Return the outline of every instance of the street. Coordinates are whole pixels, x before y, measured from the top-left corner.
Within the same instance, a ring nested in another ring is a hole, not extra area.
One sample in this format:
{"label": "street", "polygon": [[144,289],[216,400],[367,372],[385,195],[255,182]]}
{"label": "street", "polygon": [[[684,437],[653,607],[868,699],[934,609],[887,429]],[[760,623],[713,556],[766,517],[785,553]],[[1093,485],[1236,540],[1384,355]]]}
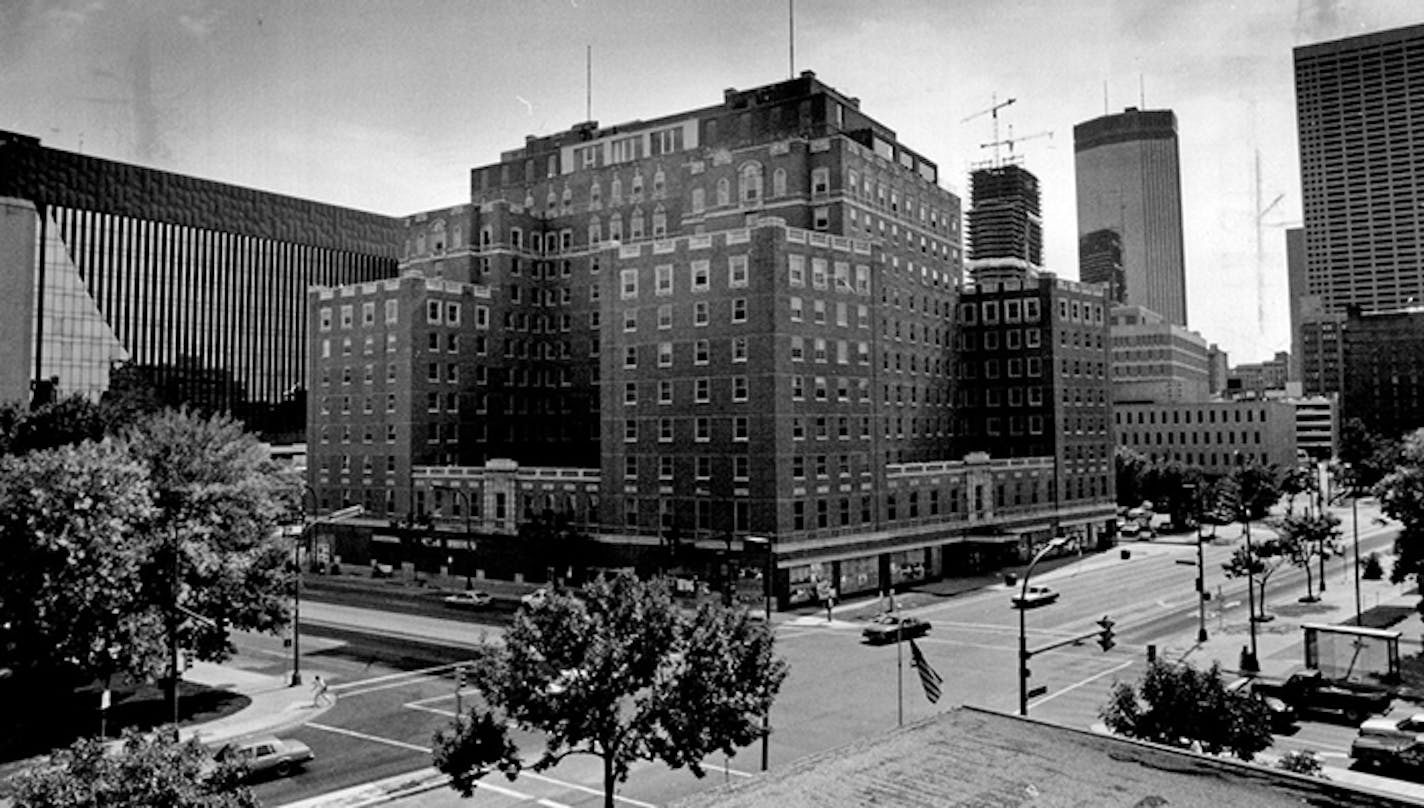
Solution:
{"label": "street", "polygon": [[[772,713],[768,754],[772,767],[894,728],[901,717],[908,723],[964,703],[1012,713],[1017,710],[1016,656],[1018,612],[1009,605],[1010,589],[1000,584],[948,599],[915,592],[901,598],[902,609],[931,621],[934,630],[918,642],[930,664],[944,677],[944,696],[937,705],[928,704],[905,647],[864,645],[859,632],[876,604],[841,608],[828,623],[824,612],[791,617],[777,625],[778,649],[791,668]],[[326,675],[339,702],[330,712],[289,735],[309,744],[318,756],[307,772],[257,787],[264,805],[280,805],[430,766],[431,735],[455,713],[454,665],[473,657],[480,642],[498,642],[499,628],[433,618],[429,605],[396,613],[364,610],[345,604],[304,603],[303,669]],[[1031,660],[1031,686],[1047,689],[1030,701],[1030,716],[1084,729],[1092,727],[1114,681],[1135,681],[1143,672],[1149,643],[1164,657],[1235,669],[1240,648],[1248,644],[1245,581],[1226,580],[1220,566],[1233,550],[1228,541],[1205,547],[1206,582],[1213,595],[1205,621],[1212,642],[1197,647],[1198,615],[1193,591],[1196,551],[1188,542],[1124,543],[1129,558],[1114,550],[1032,576],[1062,593],[1059,603],[1026,612],[1030,649],[1098,629],[1096,621],[1108,614],[1116,623],[1118,646],[1105,653],[1091,640],[1042,653]],[[598,805],[601,801],[601,769],[596,758],[574,756],[544,774],[525,773],[512,783],[497,774],[488,778],[471,805]],[[618,792],[624,805],[659,805],[714,784],[750,775],[760,768],[759,744],[728,760],[709,760],[706,780],[653,763],[639,765]],[[1342,623],[1354,611],[1296,602],[1304,590],[1304,574],[1285,567],[1273,575],[1267,589],[1268,611]],[[1293,734],[1279,737],[1278,750],[1306,748],[1321,752],[1328,766],[1345,766],[1354,727],[1304,720]],[[279,640],[245,636],[243,659],[265,659],[273,671],[290,663]],[[1361,526],[1362,551],[1387,550],[1393,531],[1367,522]],[[1353,563],[1334,559],[1327,568],[1328,587],[1353,588]],[[1262,653],[1263,669],[1299,666],[1298,635],[1295,646],[1281,658]],[[1284,619],[1258,626],[1262,637],[1299,631]],[[540,739],[524,734],[515,738],[528,755]],[[408,804],[433,804],[445,798],[433,791]],[[1239,529],[1225,525],[1218,533],[1235,540]]]}

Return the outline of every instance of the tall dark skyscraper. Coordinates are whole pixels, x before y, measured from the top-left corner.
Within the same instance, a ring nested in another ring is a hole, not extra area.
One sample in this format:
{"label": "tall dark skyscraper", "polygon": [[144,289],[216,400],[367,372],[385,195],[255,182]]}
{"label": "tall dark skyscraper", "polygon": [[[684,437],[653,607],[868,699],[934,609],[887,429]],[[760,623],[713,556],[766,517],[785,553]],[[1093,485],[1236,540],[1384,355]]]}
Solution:
{"label": "tall dark skyscraper", "polygon": [[1038,179],[1016,163],[977,169],[971,173],[971,208],[968,213],[969,259],[968,269],[976,281],[1020,279],[1037,274],[1042,265],[1043,234]]}
{"label": "tall dark skyscraper", "polygon": [[1147,307],[1174,324],[1186,325],[1187,319],[1179,157],[1176,118],[1172,111],[1127,109],[1123,113],[1103,116],[1074,127],[1078,226],[1081,256],[1084,239],[1103,230],[1115,231],[1120,239],[1125,303]]}
{"label": "tall dark skyscraper", "polygon": [[1294,52],[1302,192],[1305,226],[1305,294],[1316,296],[1325,313],[1339,313],[1354,303],[1364,310],[1392,309],[1424,301],[1424,211],[1418,193],[1424,185],[1424,24],[1296,48]]}
{"label": "tall dark skyscraper", "polygon": [[1112,303],[1125,303],[1126,281],[1123,267],[1121,234],[1115,229],[1105,228],[1083,235],[1079,241],[1079,277],[1082,282],[1104,284],[1109,287],[1109,296]]}

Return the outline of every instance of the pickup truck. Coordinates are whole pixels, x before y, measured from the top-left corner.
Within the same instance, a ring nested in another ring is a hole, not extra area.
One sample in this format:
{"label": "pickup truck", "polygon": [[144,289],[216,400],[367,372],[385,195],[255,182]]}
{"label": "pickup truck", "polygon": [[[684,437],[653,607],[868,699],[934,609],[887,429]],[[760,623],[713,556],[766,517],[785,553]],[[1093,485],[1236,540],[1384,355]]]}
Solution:
{"label": "pickup truck", "polygon": [[1358,734],[1351,746],[1350,755],[1360,766],[1371,768],[1404,768],[1419,769],[1424,766],[1424,713],[1401,717],[1368,719],[1360,725]]}
{"label": "pickup truck", "polygon": [[1368,685],[1327,679],[1318,671],[1308,670],[1292,674],[1282,682],[1258,678],[1252,684],[1253,693],[1278,698],[1300,714],[1326,712],[1340,715],[1351,724],[1358,725],[1368,717],[1388,711],[1393,698],[1388,691]]}

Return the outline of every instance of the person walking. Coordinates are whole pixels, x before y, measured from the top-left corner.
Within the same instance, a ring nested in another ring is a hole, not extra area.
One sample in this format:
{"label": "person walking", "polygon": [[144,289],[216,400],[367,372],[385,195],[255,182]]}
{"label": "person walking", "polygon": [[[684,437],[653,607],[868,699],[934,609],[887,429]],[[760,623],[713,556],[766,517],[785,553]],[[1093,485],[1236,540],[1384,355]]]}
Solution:
{"label": "person walking", "polygon": [[319,675],[314,677],[312,690],[314,694],[312,707],[328,706],[334,703],[334,699],[329,692],[329,684]]}

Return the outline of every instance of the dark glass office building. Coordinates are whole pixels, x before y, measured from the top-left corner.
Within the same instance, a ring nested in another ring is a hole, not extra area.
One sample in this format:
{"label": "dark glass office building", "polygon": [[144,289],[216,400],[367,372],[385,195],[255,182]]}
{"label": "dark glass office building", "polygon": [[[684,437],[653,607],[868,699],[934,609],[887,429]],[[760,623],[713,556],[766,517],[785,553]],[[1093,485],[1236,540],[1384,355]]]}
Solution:
{"label": "dark glass office building", "polygon": [[47,148],[36,138],[0,131],[0,279],[0,399],[29,398],[52,383],[60,394],[102,395],[117,377],[150,387],[164,403],[232,413],[274,440],[300,440],[304,430],[307,375],[306,288],[357,283],[395,277],[403,229],[396,219]]}

